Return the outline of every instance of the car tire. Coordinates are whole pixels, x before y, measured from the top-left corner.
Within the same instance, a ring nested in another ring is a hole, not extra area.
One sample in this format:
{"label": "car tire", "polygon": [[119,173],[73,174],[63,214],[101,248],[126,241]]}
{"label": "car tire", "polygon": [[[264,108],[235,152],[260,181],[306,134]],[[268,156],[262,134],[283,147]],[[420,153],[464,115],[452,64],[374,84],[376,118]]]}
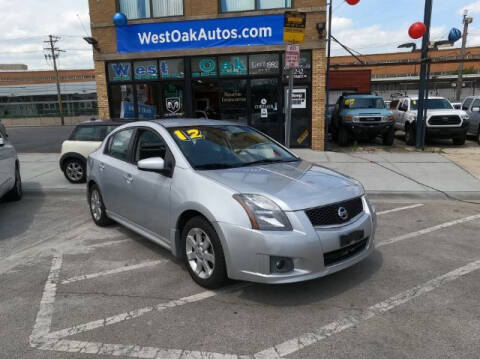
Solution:
{"label": "car tire", "polygon": [[181,249],[184,262],[193,280],[201,286],[210,289],[218,288],[226,284],[228,280],[227,275],[225,259],[223,249],[217,233],[209,222],[204,218],[200,216],[196,216],[189,220],[184,227],[181,234]]}
{"label": "car tire", "polygon": [[350,137],[348,132],[343,126],[340,126],[339,130],[338,128],[338,144],[343,147],[347,146],[348,145],[350,141]]}
{"label": "car tire", "polygon": [[108,217],[106,213],[106,209],[103,200],[103,198],[97,185],[93,184],[89,189],[88,196],[88,202],[90,210],[91,215],[94,222],[97,226],[104,227],[109,225],[114,222]]}
{"label": "car tire", "polygon": [[453,140],[453,144],[456,145],[464,145],[466,141],[466,135],[463,135],[463,136],[451,139]]}
{"label": "car tire", "polygon": [[414,126],[412,125],[407,125],[405,129],[405,140],[406,144],[410,146],[414,146],[416,143],[415,133]]}
{"label": "car tire", "polygon": [[19,167],[20,166],[16,165],[15,172],[15,182],[14,186],[5,196],[6,200],[11,201],[18,201],[22,198],[23,194],[22,182]]}
{"label": "car tire", "polygon": [[395,130],[396,129],[392,126],[389,130],[383,137],[383,145],[388,146],[392,146],[394,141]]}
{"label": "car tire", "polygon": [[71,183],[77,184],[86,182],[86,165],[84,161],[80,159],[73,158],[65,161],[63,168],[64,168],[64,174],[66,179]]}

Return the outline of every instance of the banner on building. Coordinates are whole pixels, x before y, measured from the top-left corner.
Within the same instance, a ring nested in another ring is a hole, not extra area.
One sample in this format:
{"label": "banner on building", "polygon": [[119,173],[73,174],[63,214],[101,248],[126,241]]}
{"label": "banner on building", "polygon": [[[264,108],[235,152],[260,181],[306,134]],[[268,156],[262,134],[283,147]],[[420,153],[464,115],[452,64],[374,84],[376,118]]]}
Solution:
{"label": "banner on building", "polygon": [[186,21],[138,24],[116,27],[118,52],[124,53],[150,51],[173,50],[239,46],[260,45],[274,45],[283,43],[284,27],[284,15],[266,15],[264,16],[256,16]]}

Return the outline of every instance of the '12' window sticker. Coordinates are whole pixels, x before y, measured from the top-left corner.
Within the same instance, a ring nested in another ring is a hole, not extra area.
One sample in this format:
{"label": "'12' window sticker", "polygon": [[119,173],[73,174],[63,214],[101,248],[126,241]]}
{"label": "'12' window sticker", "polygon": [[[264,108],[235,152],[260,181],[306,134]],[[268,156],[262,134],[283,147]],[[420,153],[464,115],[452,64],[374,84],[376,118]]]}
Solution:
{"label": "'12' window sticker", "polygon": [[204,137],[200,130],[196,129],[190,129],[186,130],[175,130],[174,133],[177,137],[179,139],[183,141],[187,141],[195,139],[203,139]]}

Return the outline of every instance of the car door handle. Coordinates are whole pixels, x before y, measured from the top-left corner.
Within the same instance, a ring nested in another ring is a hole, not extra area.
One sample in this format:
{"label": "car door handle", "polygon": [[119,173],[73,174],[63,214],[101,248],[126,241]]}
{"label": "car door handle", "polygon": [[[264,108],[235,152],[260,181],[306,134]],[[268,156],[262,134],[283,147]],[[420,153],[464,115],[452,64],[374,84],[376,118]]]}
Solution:
{"label": "car door handle", "polygon": [[100,171],[103,171],[105,169],[105,165],[103,163],[99,163],[99,167]]}
{"label": "car door handle", "polygon": [[124,177],[125,181],[129,184],[133,181],[133,176],[130,174],[125,174]]}

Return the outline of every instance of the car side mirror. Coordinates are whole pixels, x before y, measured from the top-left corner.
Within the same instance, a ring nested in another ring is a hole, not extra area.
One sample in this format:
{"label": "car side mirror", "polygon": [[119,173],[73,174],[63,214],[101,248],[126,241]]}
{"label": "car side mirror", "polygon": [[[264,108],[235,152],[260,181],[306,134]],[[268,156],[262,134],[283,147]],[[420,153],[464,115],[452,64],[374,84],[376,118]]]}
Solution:
{"label": "car side mirror", "polygon": [[1,136],[0,138],[0,147],[4,146],[5,145],[5,141]]}
{"label": "car side mirror", "polygon": [[149,158],[138,161],[137,166],[139,170],[146,171],[162,173],[165,171],[165,160],[160,157],[153,157]]}
{"label": "car side mirror", "polygon": [[472,110],[472,112],[480,112],[480,107],[473,107]]}

